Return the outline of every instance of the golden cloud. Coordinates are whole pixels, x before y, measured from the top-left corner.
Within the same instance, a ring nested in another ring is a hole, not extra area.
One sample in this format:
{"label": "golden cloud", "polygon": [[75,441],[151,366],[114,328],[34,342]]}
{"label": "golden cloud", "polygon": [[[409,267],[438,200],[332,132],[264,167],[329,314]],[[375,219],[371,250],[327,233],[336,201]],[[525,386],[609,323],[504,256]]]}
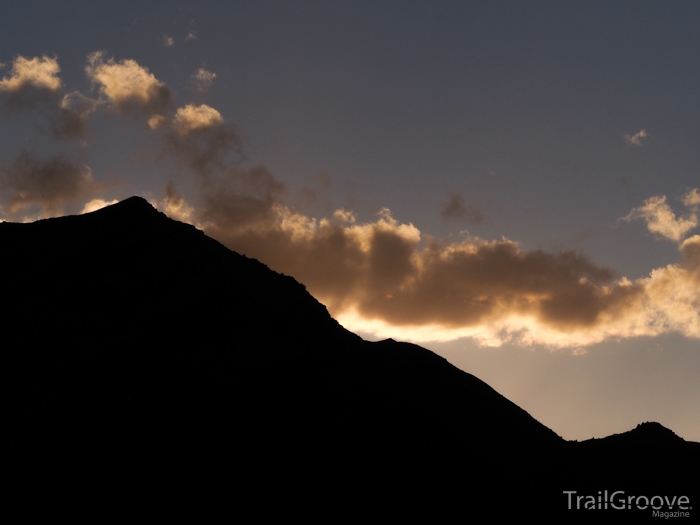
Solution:
{"label": "golden cloud", "polygon": [[220,113],[215,109],[205,104],[198,105],[200,106],[191,105],[187,105],[178,109],[174,118],[174,126],[176,131],[182,135],[186,135],[196,130],[207,128],[217,127],[223,125],[224,121]]}
{"label": "golden cloud", "polygon": [[57,76],[60,69],[56,59],[45,56],[28,59],[19,55],[14,61],[10,75],[0,80],[0,91],[17,92],[29,88],[35,88],[50,91],[58,91],[61,87],[61,81]]}
{"label": "golden cloud", "polygon": [[[648,230],[652,233],[673,241],[678,242],[691,230],[698,226],[698,219],[697,214],[694,210],[684,217],[677,218],[666,201],[666,196],[660,195],[645,200],[643,205],[632,210],[623,220],[628,221],[635,219],[640,218],[646,221]],[[696,199],[700,201],[700,195],[698,197],[697,188],[688,192],[682,199],[686,206],[693,206],[697,204]]]}
{"label": "golden cloud", "polygon": [[95,198],[85,203],[82,209],[79,213],[82,214],[90,213],[111,205],[115,204],[118,202],[116,199],[109,201],[99,198]]}
{"label": "golden cloud", "polygon": [[650,336],[675,331],[689,337],[700,337],[700,236],[691,237],[680,245],[681,261],[653,271],[648,277],[632,281],[594,263],[581,254],[569,251],[523,250],[518,243],[507,239],[489,241],[470,236],[458,242],[424,238],[414,225],[398,223],[387,209],[381,210],[376,221],[358,224],[351,212],[339,210],[330,218],[318,220],[292,210],[281,202],[283,187],[263,168],[237,174],[238,179],[211,193],[198,208],[187,205],[180,196],[176,208],[187,206],[189,220],[235,251],[260,260],[277,271],[296,277],[349,329],[372,332],[379,336],[424,341],[470,337],[485,345],[500,345],[506,342],[579,348],[611,338]]}
{"label": "golden cloud", "polygon": [[120,111],[146,115],[164,114],[171,104],[172,94],[165,84],[157,80],[155,76],[145,67],[139,65],[136,61],[129,59],[117,62],[112,58],[105,60],[103,52],[95,52],[89,55],[85,71],[91,81],[99,86],[100,91],[115,108]]}

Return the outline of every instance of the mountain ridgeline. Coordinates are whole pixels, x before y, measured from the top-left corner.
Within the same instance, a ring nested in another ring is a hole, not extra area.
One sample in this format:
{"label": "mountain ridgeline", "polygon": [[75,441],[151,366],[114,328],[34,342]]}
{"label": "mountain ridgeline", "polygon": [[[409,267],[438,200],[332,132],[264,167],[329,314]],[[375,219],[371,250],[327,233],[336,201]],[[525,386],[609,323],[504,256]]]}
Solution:
{"label": "mountain ridgeline", "polygon": [[[82,478],[81,491],[100,495],[150,491],[171,507],[183,498],[241,510],[269,500],[282,509],[318,514],[321,500],[330,512],[438,512],[455,509],[521,516],[528,510],[571,518],[583,512],[568,508],[566,491],[596,496],[603,490],[652,495],[691,495],[693,473],[700,471],[700,444],[686,442],[658,424],[648,422],[627,433],[580,443],[567,442],[481,381],[420,346],[392,341],[368,342],[342,328],[300,283],[230,250],[192,226],[169,219],[141,198],[134,197],[89,214],[44,220],[29,224],[0,223],[3,351],[5,428],[16,485],[56,493],[66,490],[61,472]],[[626,509],[627,516],[643,515],[640,509]]]}

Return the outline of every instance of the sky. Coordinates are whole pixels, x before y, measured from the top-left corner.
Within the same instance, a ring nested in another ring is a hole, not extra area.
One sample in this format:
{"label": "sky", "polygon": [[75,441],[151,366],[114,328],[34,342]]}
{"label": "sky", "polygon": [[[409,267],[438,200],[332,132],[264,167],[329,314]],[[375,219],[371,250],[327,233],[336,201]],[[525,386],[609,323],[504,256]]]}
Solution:
{"label": "sky", "polygon": [[686,439],[700,442],[700,101],[700,4],[689,2],[421,2],[417,1],[93,2],[6,1],[0,27],[0,220],[20,222],[87,212],[137,194],[171,217],[188,222],[230,247],[300,281],[346,327],[369,339],[391,338],[416,342],[483,380],[566,439],[582,440],[626,431],[645,421],[658,421]]}

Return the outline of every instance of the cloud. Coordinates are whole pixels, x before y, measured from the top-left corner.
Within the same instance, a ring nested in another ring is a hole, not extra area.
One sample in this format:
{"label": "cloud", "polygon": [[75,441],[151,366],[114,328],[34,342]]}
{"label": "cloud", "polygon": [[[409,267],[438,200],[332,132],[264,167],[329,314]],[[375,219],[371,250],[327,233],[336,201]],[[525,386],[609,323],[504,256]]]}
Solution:
{"label": "cloud", "polygon": [[218,127],[222,125],[224,121],[220,113],[215,109],[205,104],[197,106],[193,105],[189,105],[179,108],[176,113],[174,119],[174,125],[175,129],[179,134],[184,136],[203,129]]}
{"label": "cloud", "polygon": [[117,62],[112,58],[105,60],[103,52],[96,52],[89,55],[85,70],[90,80],[99,87],[100,91],[114,108],[123,113],[129,113],[148,116],[161,115],[167,112],[172,103],[172,94],[165,84],[157,80],[153,74],[133,60],[129,59]]}
{"label": "cloud", "polygon": [[[646,221],[648,230],[654,234],[673,241],[678,242],[691,230],[698,226],[697,210],[693,209],[687,216],[677,218],[666,201],[666,196],[660,195],[645,200],[643,205],[634,209],[621,220],[630,221],[636,219],[642,219]],[[682,202],[687,206],[694,208],[700,201],[700,196],[696,188],[683,195]]]}
{"label": "cloud", "polygon": [[455,242],[423,236],[414,225],[397,222],[386,208],[373,221],[361,223],[350,210],[338,210],[328,218],[314,219],[285,205],[285,186],[261,166],[247,171],[233,170],[218,184],[209,185],[198,206],[189,205],[181,195],[170,193],[160,208],[169,206],[203,230],[232,249],[258,259],[275,270],[296,277],[349,329],[370,332],[380,337],[399,337],[416,341],[445,340],[469,336],[484,345],[500,345],[508,342],[580,349],[607,339],[656,335],[676,331],[688,337],[700,338],[700,235],[681,242],[679,263],[654,270],[648,277],[631,281],[573,251],[524,250],[517,242],[506,239],[488,241],[471,236]]}
{"label": "cloud", "polygon": [[0,181],[0,194],[2,198],[4,211],[9,218],[17,217],[18,213],[32,207],[40,208],[40,218],[56,216],[62,213],[64,205],[90,198],[98,191],[102,189],[100,184],[94,180],[89,167],[61,156],[55,156],[46,161],[39,160],[26,151],[19,155],[11,165],[3,169]]}
{"label": "cloud", "polygon": [[76,91],[71,93],[64,95],[51,120],[52,133],[56,138],[73,139],[84,137],[88,120],[95,111],[99,105],[97,101],[86,96]]}
{"label": "cloud", "polygon": [[196,91],[202,93],[207,91],[213,82],[217,75],[212,72],[210,72],[203,68],[200,68],[192,75],[191,80]]}
{"label": "cloud", "polygon": [[107,201],[103,199],[99,198],[95,198],[86,203],[82,209],[79,214],[84,214],[93,212],[116,203],[119,201],[115,200]]}
{"label": "cloud", "polygon": [[193,40],[197,40],[198,38],[195,31],[191,31],[189,32],[188,32],[185,38],[185,41]]}
{"label": "cloud", "polygon": [[57,138],[66,139],[74,139],[83,137],[87,126],[87,122],[98,106],[98,102],[76,91],[61,96],[62,83],[57,75],[60,70],[56,59],[44,56],[28,59],[21,56],[15,59],[11,74],[0,81],[0,91],[8,92],[10,96],[5,102],[6,109],[11,111],[36,109],[40,107],[48,111],[52,134]]}
{"label": "cloud", "polygon": [[624,137],[626,143],[632,146],[639,147],[643,146],[643,140],[648,136],[647,132],[643,129],[642,129],[633,135],[625,134]]}
{"label": "cloud", "polygon": [[286,193],[286,185],[275,179],[265,167],[258,166],[247,170],[230,169],[222,179],[209,182],[204,192],[204,203],[197,215],[197,220],[205,224],[205,228],[211,228],[233,234],[251,229],[267,229],[277,222],[277,209],[281,204],[281,199]]}
{"label": "cloud", "polygon": [[681,200],[684,205],[688,207],[694,207],[700,205],[700,190],[696,188],[692,188],[687,193],[682,196]]}
{"label": "cloud", "polygon": [[168,127],[167,138],[170,152],[187,163],[198,175],[209,176],[215,170],[225,168],[227,157],[232,153],[241,155],[241,140],[235,128],[225,123],[223,118],[217,110],[205,104],[199,105],[187,105],[178,109],[170,122],[161,119],[148,121],[152,128],[163,126]]}
{"label": "cloud", "polygon": [[169,181],[166,187],[166,195],[161,206],[157,201],[152,203],[156,207],[162,208],[162,211],[172,218],[181,222],[192,223],[194,209],[188,204],[184,198],[178,191],[172,181]]}
{"label": "cloud", "polygon": [[38,107],[41,102],[51,99],[63,87],[58,75],[60,69],[56,58],[51,58],[46,56],[30,58],[18,56],[14,61],[9,75],[0,80],[0,92],[8,93],[9,97],[5,103],[6,109],[32,109]]}
{"label": "cloud", "polygon": [[[349,328],[418,341],[441,340],[470,337],[485,345],[500,345],[507,342],[575,348],[581,354],[587,346],[608,339],[677,332],[689,337],[700,337],[700,235],[684,238],[698,223],[699,189],[690,189],[681,199],[689,213],[677,218],[663,196],[651,197],[623,219],[644,219],[650,231],[679,243],[679,262],[652,271],[648,277],[631,281],[573,251],[526,250],[515,241],[464,237],[457,241],[427,237],[416,226],[399,222],[384,208],[371,221],[361,222],[350,209],[341,209],[318,220],[286,204],[287,188],[263,166],[245,169],[230,161],[232,155],[241,155],[241,138],[216,109],[205,104],[188,104],[173,111],[170,90],[145,68],[132,60],[116,61],[96,52],[88,58],[87,74],[100,91],[99,102],[76,92],[60,96],[61,85],[50,59],[24,59],[37,75],[29,75],[23,65],[2,80],[6,93],[14,89],[49,94],[55,101],[52,128],[57,137],[72,138],[83,135],[87,120],[100,104],[108,104],[119,111],[145,117],[153,130],[160,130],[170,152],[196,172],[194,201],[188,202],[170,181],[159,207],[171,216],[194,224],[232,249],[258,259],[278,271],[294,276],[328,307],[331,313]],[[9,219],[30,210],[40,217],[59,215],[67,204],[83,204],[83,214],[110,203],[97,195],[104,188],[94,180],[87,165],[58,156],[42,161],[26,151],[0,173],[0,202]],[[483,222],[482,214],[466,205],[461,194],[452,194],[440,213],[443,219]],[[214,74],[201,70],[203,80],[212,81]]]}
{"label": "cloud", "polygon": [[173,38],[167,35],[163,35],[163,45],[166,47],[172,47],[174,44],[175,43]]}
{"label": "cloud", "polygon": [[29,88],[44,89],[50,91],[58,91],[61,87],[61,80],[56,76],[60,70],[56,58],[50,58],[45,56],[28,59],[19,55],[14,62],[10,75],[3,78],[0,82],[0,91],[16,92]]}
{"label": "cloud", "polygon": [[482,224],[484,220],[484,217],[482,213],[466,205],[463,198],[460,194],[454,193],[446,203],[445,202],[440,214],[442,219],[444,222],[453,221],[461,221],[476,224]]}

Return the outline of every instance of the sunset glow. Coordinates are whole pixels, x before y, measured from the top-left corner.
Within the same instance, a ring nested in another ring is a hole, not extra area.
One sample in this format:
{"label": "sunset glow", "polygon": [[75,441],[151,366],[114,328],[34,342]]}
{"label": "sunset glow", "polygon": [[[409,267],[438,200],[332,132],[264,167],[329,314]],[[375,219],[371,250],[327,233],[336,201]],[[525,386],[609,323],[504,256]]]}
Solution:
{"label": "sunset glow", "polygon": [[[519,356],[523,384],[545,375],[567,385],[586,422],[570,421],[556,395],[537,397],[525,385],[509,394],[566,438],[581,439],[620,431],[627,410],[673,428],[686,439],[700,440],[700,386],[685,375],[700,374],[700,343],[700,126],[698,58],[700,8],[693,4],[619,4],[439,3],[440,7],[416,2],[359,7],[356,3],[259,2],[227,6],[186,2],[116,9],[76,1],[69,24],[59,5],[48,7],[39,21],[18,4],[4,13],[0,35],[0,221],[23,222],[94,211],[133,195],[142,196],[171,218],[192,224],[221,243],[301,282],[342,325],[365,336],[418,342],[452,359],[456,355],[497,389],[512,385],[510,351]],[[612,366],[622,347],[632,352],[629,367]],[[609,402],[594,401],[602,383]],[[668,377],[655,383],[655,368]]]}

